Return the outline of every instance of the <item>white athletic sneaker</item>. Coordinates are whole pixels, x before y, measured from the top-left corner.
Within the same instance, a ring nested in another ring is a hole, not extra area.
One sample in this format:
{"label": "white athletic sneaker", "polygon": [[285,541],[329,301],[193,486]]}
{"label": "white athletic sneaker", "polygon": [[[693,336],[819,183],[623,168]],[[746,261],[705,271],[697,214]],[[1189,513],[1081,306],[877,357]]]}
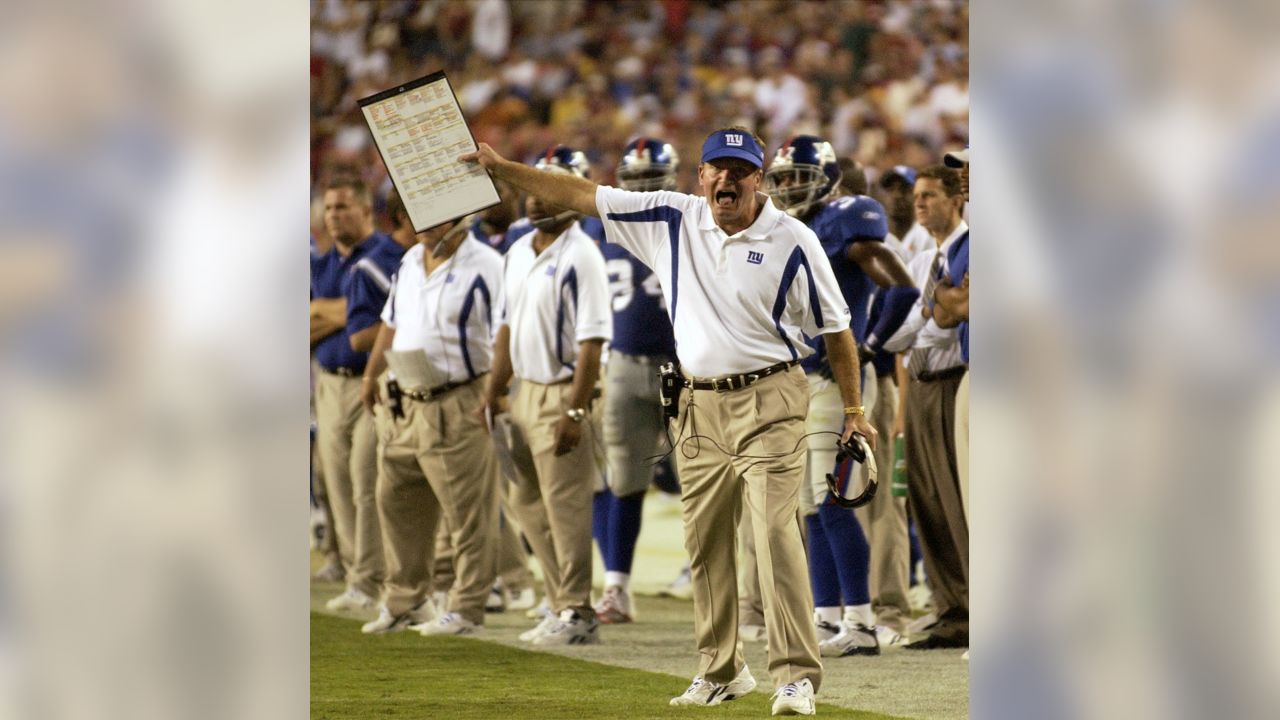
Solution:
{"label": "white athletic sneaker", "polygon": [[630,623],[634,621],[630,593],[619,586],[613,586],[606,589],[600,601],[594,608],[599,622],[606,624],[619,624]]}
{"label": "white athletic sneaker", "polygon": [[841,657],[853,655],[880,655],[880,649],[877,634],[875,630],[861,623],[851,624],[842,623],[842,628],[839,634],[819,644],[820,654],[824,657]]}
{"label": "white athletic sneaker", "polygon": [[326,603],[326,608],[331,611],[346,611],[368,609],[374,605],[375,599],[354,587],[348,587],[346,591]]}
{"label": "white athletic sneaker", "polygon": [[882,625],[877,625],[875,628],[878,642],[883,647],[896,647],[906,644],[906,638],[896,631],[889,627]]}
{"label": "white athletic sneaker", "polygon": [[772,708],[772,715],[776,716],[785,715],[815,715],[814,689],[810,680],[806,678],[796,683],[789,683],[785,685],[774,694],[774,702]]}
{"label": "white athletic sneaker", "polygon": [[531,619],[542,619],[549,616],[554,617],[555,613],[551,610],[547,596],[544,595],[537,606],[529,608],[525,616]]}
{"label": "white athletic sneaker", "polygon": [[537,601],[537,597],[532,588],[526,588],[517,593],[509,593],[509,598],[507,606],[507,610],[520,611],[524,610],[526,611],[534,607]]}
{"label": "white athletic sneaker", "polygon": [[691,569],[687,564],[679,575],[664,590],[660,592],[660,596],[669,597],[685,600],[690,600],[693,595],[693,591],[691,581]]}
{"label": "white athletic sneaker", "polygon": [[421,624],[429,622],[435,615],[435,609],[430,599],[426,599],[416,607],[399,616],[392,616],[385,605],[381,607],[378,618],[363,625],[361,631],[365,634],[382,634],[402,631],[408,629],[417,629]]}
{"label": "white athletic sneaker", "polygon": [[557,622],[557,618],[553,614],[545,617],[533,628],[521,634],[519,637],[520,641],[531,642],[546,632]]}
{"label": "white athletic sneaker", "polygon": [[842,632],[842,626],[821,620],[815,619],[815,625],[818,639],[820,644],[830,640],[838,635]]}
{"label": "white athletic sneaker", "polygon": [[487,597],[485,602],[484,609],[486,613],[498,613],[505,612],[509,599],[508,593],[502,585],[500,580],[493,585],[490,593]]}
{"label": "white athletic sneaker", "polygon": [[443,635],[471,635],[478,634],[483,630],[483,626],[478,625],[464,618],[459,613],[449,612],[442,615],[435,621],[421,626],[420,634],[424,636]]}
{"label": "white athletic sneaker", "polygon": [[743,668],[737,676],[726,685],[707,681],[701,676],[694,677],[692,683],[682,695],[672,698],[669,704],[673,706],[712,706],[739,698],[753,691],[757,684],[745,663]]}
{"label": "white athletic sneaker", "polygon": [[763,642],[768,638],[765,625],[744,624],[739,626],[739,636],[740,640],[750,642]]}
{"label": "white athletic sneaker", "polygon": [[597,631],[599,623],[594,617],[585,617],[576,610],[568,609],[561,612],[559,619],[552,624],[545,632],[533,639],[532,643],[536,645],[570,645],[599,643],[599,639]]}

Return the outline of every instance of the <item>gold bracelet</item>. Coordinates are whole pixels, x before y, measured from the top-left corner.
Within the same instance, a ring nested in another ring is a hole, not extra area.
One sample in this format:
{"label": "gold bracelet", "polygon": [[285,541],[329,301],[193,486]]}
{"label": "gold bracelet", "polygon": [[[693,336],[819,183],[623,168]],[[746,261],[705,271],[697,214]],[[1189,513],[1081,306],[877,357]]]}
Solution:
{"label": "gold bracelet", "polygon": [[843,411],[845,415],[856,415],[865,416],[866,412],[864,406],[860,405],[852,406],[845,407]]}

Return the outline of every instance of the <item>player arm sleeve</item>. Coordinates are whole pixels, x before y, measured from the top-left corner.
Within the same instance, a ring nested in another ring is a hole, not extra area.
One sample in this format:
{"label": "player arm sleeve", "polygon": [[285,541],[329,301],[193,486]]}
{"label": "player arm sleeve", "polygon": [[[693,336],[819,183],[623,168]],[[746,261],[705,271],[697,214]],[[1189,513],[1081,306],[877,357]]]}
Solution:
{"label": "player arm sleeve", "polygon": [[851,312],[842,294],[829,261],[816,237],[812,235],[804,238],[796,247],[784,273],[795,267],[795,275],[789,292],[788,307],[804,310],[804,314],[798,323],[805,333],[811,337],[843,330],[850,327]]}
{"label": "player arm sleeve", "polygon": [[391,277],[391,283],[387,298],[380,315],[380,319],[385,327],[395,330],[396,324],[395,300],[398,277],[398,273]]}
{"label": "player arm sleeve", "polygon": [[578,343],[592,339],[610,340],[612,336],[612,314],[606,267],[602,255],[594,245],[581,245],[575,263],[576,288],[562,288],[567,293],[576,291],[576,308],[575,339]]}
{"label": "player arm sleeve", "polygon": [[913,286],[894,286],[884,290],[884,302],[877,321],[868,334],[866,340],[866,345],[873,350],[880,350],[884,338],[891,338],[902,325],[907,318],[920,295],[920,291]]}
{"label": "player arm sleeve", "polygon": [[347,296],[347,333],[354,334],[371,326],[377,322],[388,297],[387,290],[383,288],[366,274],[357,271],[354,275]]}
{"label": "player arm sleeve", "polygon": [[609,241],[629,251],[638,259],[653,270],[657,252],[668,242],[674,251],[678,241],[683,214],[689,210],[688,195],[666,191],[648,192],[633,192],[600,185],[596,192],[596,202],[600,218],[608,230]]}

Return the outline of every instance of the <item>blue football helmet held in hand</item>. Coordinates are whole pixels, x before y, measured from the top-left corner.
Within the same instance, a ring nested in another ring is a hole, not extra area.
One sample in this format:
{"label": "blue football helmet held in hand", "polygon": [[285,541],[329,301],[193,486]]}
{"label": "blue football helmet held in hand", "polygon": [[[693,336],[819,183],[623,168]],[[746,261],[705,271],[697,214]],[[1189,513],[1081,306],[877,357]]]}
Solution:
{"label": "blue football helmet held in hand", "polygon": [[627,144],[617,169],[618,184],[621,189],[640,192],[663,190],[674,190],[677,184],[678,154],[672,145],[661,139],[641,137]]}
{"label": "blue football helmet held in hand", "polygon": [[841,175],[836,154],[830,143],[817,136],[809,135],[799,135],[790,139],[779,148],[764,176],[764,191],[772,197],[775,205],[795,217],[803,217],[817,204],[833,195],[833,191],[841,179]]}

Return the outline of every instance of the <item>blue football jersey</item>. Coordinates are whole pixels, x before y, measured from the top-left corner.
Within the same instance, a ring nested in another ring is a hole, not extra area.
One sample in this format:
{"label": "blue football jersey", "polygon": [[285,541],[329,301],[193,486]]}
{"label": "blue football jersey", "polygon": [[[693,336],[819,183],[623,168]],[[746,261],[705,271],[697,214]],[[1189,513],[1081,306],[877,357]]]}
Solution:
{"label": "blue football jersey", "polygon": [[662,355],[675,357],[674,335],[657,277],[652,271],[623,248],[608,242],[603,223],[599,218],[588,216],[578,222],[582,230],[596,240],[606,261],[613,316],[613,336],[610,344],[611,348],[630,355]]}
{"label": "blue football jersey", "polygon": [[[847,255],[848,246],[856,242],[883,242],[888,230],[885,210],[879,202],[867,196],[845,196],[830,201],[806,221],[817,236],[827,255],[843,296],[851,312],[850,328],[856,343],[864,342],[867,333],[869,302],[878,285]],[[803,361],[802,365],[806,371],[816,370],[826,352],[818,337],[809,342],[818,352]]]}

